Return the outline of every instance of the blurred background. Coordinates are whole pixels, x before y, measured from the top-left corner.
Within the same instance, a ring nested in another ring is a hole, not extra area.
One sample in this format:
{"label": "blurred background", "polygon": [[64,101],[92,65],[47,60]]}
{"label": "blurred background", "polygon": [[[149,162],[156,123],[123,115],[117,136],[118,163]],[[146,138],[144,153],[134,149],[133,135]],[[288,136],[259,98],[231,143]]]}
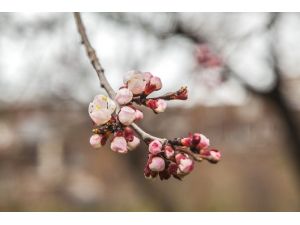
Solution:
{"label": "blurred background", "polygon": [[135,69],[151,72],[162,79],[163,87],[159,94],[179,89],[183,84],[189,87],[189,97],[187,101],[170,102],[165,114],[154,115],[149,109],[144,109],[145,119],[138,124],[153,135],[170,138],[186,136],[190,132],[201,132],[209,137],[212,145],[222,152],[222,161],[215,165],[204,162],[196,165],[194,172],[185,178],[183,182],[173,179],[166,181],[144,179],[143,168],[146,161],[147,149],[145,144],[141,144],[138,149],[125,155],[116,154],[107,147],[99,150],[92,149],[89,144],[92,126],[87,109],[94,96],[105,91],[100,89],[98,79],[84,51],[71,13],[0,13],[0,211],[300,211],[300,205],[300,14],[294,13],[86,13],[82,15],[91,43],[95,48],[109,80],[115,89],[121,85],[123,75],[129,70]]}

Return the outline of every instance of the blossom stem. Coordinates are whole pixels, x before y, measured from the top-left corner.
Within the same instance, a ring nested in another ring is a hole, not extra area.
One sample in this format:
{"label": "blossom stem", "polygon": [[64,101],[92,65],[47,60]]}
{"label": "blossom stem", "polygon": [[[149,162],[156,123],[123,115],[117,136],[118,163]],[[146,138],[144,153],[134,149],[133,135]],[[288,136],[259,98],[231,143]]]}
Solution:
{"label": "blossom stem", "polygon": [[[74,12],[74,16],[76,23],[78,31],[81,37],[81,42],[84,46],[88,57],[91,63],[97,74],[100,84],[101,87],[105,89],[105,90],[108,94],[110,98],[114,99],[116,94],[116,93],[111,86],[106,77],[105,74],[104,70],[95,51],[90,42],[84,25],[82,21],[81,16],[79,12]],[[151,135],[146,132],[136,124],[132,122],[131,126],[145,142],[148,142],[152,140],[158,140],[162,143],[166,143],[167,139],[156,137]],[[118,103],[116,101],[117,107],[117,112],[120,107]]]}

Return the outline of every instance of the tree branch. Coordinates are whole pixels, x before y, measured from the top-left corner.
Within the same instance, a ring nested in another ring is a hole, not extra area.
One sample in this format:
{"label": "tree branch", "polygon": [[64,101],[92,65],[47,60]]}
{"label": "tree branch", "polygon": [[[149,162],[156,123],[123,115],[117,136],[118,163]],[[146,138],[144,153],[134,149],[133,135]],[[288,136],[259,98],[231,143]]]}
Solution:
{"label": "tree branch", "polygon": [[[98,76],[100,82],[100,86],[105,89],[108,94],[110,98],[114,99],[116,93],[111,86],[108,81],[105,75],[104,70],[97,56],[96,52],[90,43],[89,39],[88,38],[85,27],[82,21],[81,16],[79,12],[74,12],[74,15],[78,31],[81,37],[82,42],[81,42],[84,46],[88,57],[90,61]],[[151,135],[146,132],[136,124],[132,122],[131,126],[142,139],[146,142],[148,142],[152,140],[158,140],[163,143],[166,143],[167,139],[163,138],[156,137]],[[118,106],[119,109],[119,105],[116,103]]]}

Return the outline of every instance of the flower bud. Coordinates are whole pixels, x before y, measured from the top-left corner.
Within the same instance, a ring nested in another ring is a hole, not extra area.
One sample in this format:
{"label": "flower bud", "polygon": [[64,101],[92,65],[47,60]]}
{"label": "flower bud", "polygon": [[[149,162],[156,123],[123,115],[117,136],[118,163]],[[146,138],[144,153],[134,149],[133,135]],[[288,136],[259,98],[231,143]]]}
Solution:
{"label": "flower bud", "polygon": [[181,139],[181,143],[183,146],[190,147],[191,146],[192,140],[190,137],[185,137],[187,138],[183,138]]}
{"label": "flower bud", "polygon": [[170,159],[170,158],[174,156],[175,152],[173,148],[171,147],[173,146],[167,145],[164,147],[164,151],[166,158]]}
{"label": "flower bud", "polygon": [[188,97],[188,92],[187,87],[181,87],[181,88],[176,94],[176,95],[175,99],[182,100],[186,100]]}
{"label": "flower bud", "polygon": [[176,153],[175,160],[177,164],[180,164],[180,162],[182,159],[186,159],[189,157],[187,155],[182,153],[178,153],[177,155]]}
{"label": "flower bud", "polygon": [[206,159],[210,162],[212,163],[216,163],[220,161],[221,157],[221,153],[217,150],[216,149],[212,149],[210,150],[202,150],[200,154],[200,156]]}
{"label": "flower bud", "polygon": [[159,100],[153,99],[148,99],[146,102],[146,106],[154,110],[156,107],[157,109],[157,101]]}
{"label": "flower bud", "polygon": [[120,105],[123,105],[128,103],[132,100],[133,96],[133,93],[127,88],[122,88],[118,90],[116,94],[115,99]]}
{"label": "flower bud", "polygon": [[151,76],[150,78],[150,76],[146,79],[148,80],[149,78],[149,80],[146,85],[144,93],[147,95],[148,95],[154,91],[159,90],[161,89],[162,85],[160,78],[155,76]]}
{"label": "flower bud", "polygon": [[188,158],[184,159],[181,159],[179,164],[178,166],[179,170],[183,173],[189,173],[193,170],[194,166],[194,161],[192,159]]}
{"label": "flower bud", "polygon": [[199,133],[195,133],[195,135],[194,133],[191,139],[191,144],[194,146],[196,146],[200,143],[201,137]]}
{"label": "flower bud", "polygon": [[162,87],[162,83],[160,78],[155,76],[153,76],[150,81],[150,85],[151,85],[155,86],[155,90],[160,90]]}
{"label": "flower bud", "polygon": [[157,103],[157,107],[153,110],[158,113],[164,112],[167,106],[167,105],[166,101],[162,99],[158,99]]}
{"label": "flower bud", "polygon": [[149,152],[155,155],[161,152],[162,148],[162,146],[161,142],[157,140],[153,140],[149,145]]}
{"label": "flower bud", "polygon": [[118,118],[121,123],[127,126],[129,126],[135,119],[135,110],[130,107],[126,106],[125,106],[123,107],[122,107],[118,115]]}
{"label": "flower bud", "polygon": [[128,149],[127,148],[127,143],[124,137],[122,137],[116,136],[118,137],[114,137],[112,142],[111,143],[111,147],[112,151],[114,151],[120,153],[127,153]]}
{"label": "flower bud", "polygon": [[200,136],[200,142],[197,147],[201,149],[205,149],[205,148],[209,147],[210,143],[209,139],[205,136],[203,134],[199,134]]}
{"label": "flower bud", "polygon": [[132,129],[129,127],[125,127],[124,130],[123,134],[120,136],[124,136],[124,137],[128,143],[129,142],[132,141],[134,137],[134,133]]}
{"label": "flower bud", "polygon": [[165,168],[165,161],[160,157],[153,157],[150,163],[149,162],[149,167],[151,171],[154,171],[159,172],[164,170]]}
{"label": "flower bud", "polygon": [[154,178],[159,174],[157,172],[151,171],[148,165],[148,163],[144,169],[144,175],[146,179],[150,179]]}
{"label": "flower bud", "polygon": [[134,150],[140,143],[140,139],[135,136],[133,136],[133,140],[127,143],[127,146],[129,150]]}
{"label": "flower bud", "polygon": [[141,94],[144,92],[146,84],[146,82],[142,73],[138,71],[129,71],[125,77],[124,79],[124,83],[126,83],[129,90],[134,94]]}
{"label": "flower bud", "polygon": [[90,138],[90,145],[95,148],[99,148],[102,147],[102,137],[103,139],[102,135],[97,134],[93,134]]}
{"label": "flower bud", "polygon": [[115,111],[116,107],[115,103],[108,97],[103,95],[96,95],[94,99],[89,105],[89,114],[91,118],[95,123],[96,125],[100,125],[104,124],[110,120],[111,118],[111,114]]}
{"label": "flower bud", "polygon": [[143,119],[143,113],[139,110],[136,109],[135,112],[135,120],[138,121]]}

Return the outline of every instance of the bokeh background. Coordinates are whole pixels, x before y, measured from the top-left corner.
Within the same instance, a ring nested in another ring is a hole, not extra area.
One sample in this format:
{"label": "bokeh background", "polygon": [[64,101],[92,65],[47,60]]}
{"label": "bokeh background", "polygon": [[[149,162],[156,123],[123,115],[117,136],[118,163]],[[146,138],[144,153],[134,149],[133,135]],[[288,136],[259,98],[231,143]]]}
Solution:
{"label": "bokeh background", "polygon": [[195,171],[181,182],[174,179],[166,181],[144,179],[143,168],[146,161],[147,148],[144,143],[136,150],[125,155],[116,154],[107,147],[100,150],[93,149],[89,146],[92,124],[87,112],[88,104],[96,94],[102,93],[97,77],[85,54],[71,13],[0,13],[0,211],[300,211],[300,131],[300,14],[294,13],[86,13],[82,15],[91,42],[98,54],[109,80],[115,89],[122,84],[122,76],[129,70],[135,69],[151,72],[163,80],[163,88],[158,94],[176,90],[186,84],[189,89],[189,100],[182,102],[170,102],[165,114],[154,115],[149,109],[144,109],[145,119],[138,124],[153,135],[170,138],[184,136],[191,132],[202,132],[208,136],[213,146],[222,151],[222,161],[215,165],[204,162],[196,165]]}

